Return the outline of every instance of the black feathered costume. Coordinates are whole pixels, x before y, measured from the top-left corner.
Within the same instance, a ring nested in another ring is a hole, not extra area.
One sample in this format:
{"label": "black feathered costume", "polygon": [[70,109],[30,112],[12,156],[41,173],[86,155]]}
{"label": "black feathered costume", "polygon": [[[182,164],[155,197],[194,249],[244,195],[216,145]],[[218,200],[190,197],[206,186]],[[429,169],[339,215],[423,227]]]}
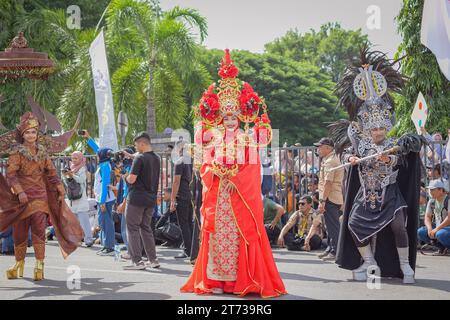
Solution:
{"label": "black feathered costume", "polygon": [[[415,269],[417,246],[417,234],[419,211],[419,205],[421,164],[418,152],[410,152],[409,154],[402,156],[403,164],[399,166],[399,170],[397,184],[402,196],[406,203],[407,223],[406,227],[408,235],[409,247],[409,262],[412,268]],[[349,170],[346,183],[346,198],[344,212],[340,232],[336,263],[341,267],[345,269],[352,270],[358,268],[361,264],[361,256],[358,251],[348,226],[349,216],[354,204],[354,200],[357,193],[361,186],[357,166],[352,166]],[[382,277],[402,277],[393,233],[390,228],[383,228],[377,235],[374,255],[380,269]]]}
{"label": "black feathered costume", "polygon": [[371,158],[349,168],[347,173],[345,206],[339,239],[336,263],[342,268],[353,270],[355,280],[363,280],[369,265],[377,264],[380,269],[382,277],[404,277],[404,283],[413,283],[417,245],[417,234],[421,168],[419,154],[423,139],[416,135],[408,134],[397,140],[389,138],[374,143],[371,130],[382,128],[389,132],[395,123],[393,101],[388,92],[399,92],[403,84],[404,80],[398,71],[393,68],[394,62],[390,62],[383,53],[365,47],[361,51],[361,55],[352,61],[337,85],[336,92],[340,97],[339,104],[347,109],[350,121],[346,120],[337,121],[329,126],[330,134],[334,141],[337,154],[342,155],[343,163],[348,163],[351,157],[363,158],[384,152],[388,159]]}

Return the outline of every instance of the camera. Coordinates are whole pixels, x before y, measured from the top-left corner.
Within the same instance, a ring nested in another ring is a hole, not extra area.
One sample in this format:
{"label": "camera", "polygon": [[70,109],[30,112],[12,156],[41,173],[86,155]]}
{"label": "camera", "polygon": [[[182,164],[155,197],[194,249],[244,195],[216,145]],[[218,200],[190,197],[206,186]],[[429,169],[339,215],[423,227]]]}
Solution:
{"label": "camera", "polygon": [[124,158],[124,154],[123,151],[121,151],[115,152],[111,150],[107,152],[107,156],[110,160],[111,162],[118,163],[122,162]]}
{"label": "camera", "polygon": [[86,130],[80,130],[76,133],[80,136],[84,136],[86,134]]}
{"label": "camera", "polygon": [[66,166],[62,169],[62,173],[65,174],[70,171],[71,171],[70,167]]}

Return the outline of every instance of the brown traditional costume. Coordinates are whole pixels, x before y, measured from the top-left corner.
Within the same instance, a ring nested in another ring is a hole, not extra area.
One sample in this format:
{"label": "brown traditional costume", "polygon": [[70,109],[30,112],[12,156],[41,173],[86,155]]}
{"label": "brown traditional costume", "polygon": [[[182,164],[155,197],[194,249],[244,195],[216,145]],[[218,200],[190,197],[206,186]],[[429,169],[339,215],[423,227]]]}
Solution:
{"label": "brown traditional costume", "polygon": [[[13,279],[23,275],[24,260],[27,247],[28,231],[31,226],[32,241],[36,259],[36,267],[34,273],[34,280],[43,280],[43,262],[45,255],[45,230],[47,223],[47,217],[51,218],[64,259],[75,250],[83,238],[83,232],[77,219],[68,207],[64,201],[59,201],[59,197],[64,196],[65,191],[57,172],[47,152],[47,148],[37,142],[35,146],[30,147],[20,143],[13,148],[9,155],[6,175],[6,179],[0,175],[0,218],[0,232],[13,225],[13,233],[16,264],[7,271],[7,279]],[[17,130],[18,137],[22,138],[23,134],[28,130],[33,129],[39,130],[39,121],[32,113],[28,112],[21,117],[21,122]],[[27,204],[21,204],[18,199],[18,194],[25,193],[28,199]]]}

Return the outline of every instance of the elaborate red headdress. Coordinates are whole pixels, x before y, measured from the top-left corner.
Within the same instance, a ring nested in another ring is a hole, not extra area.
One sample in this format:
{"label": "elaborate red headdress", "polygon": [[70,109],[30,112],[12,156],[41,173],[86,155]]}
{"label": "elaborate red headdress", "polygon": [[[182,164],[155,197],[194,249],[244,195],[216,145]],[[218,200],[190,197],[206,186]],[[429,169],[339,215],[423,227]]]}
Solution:
{"label": "elaborate red headdress", "polygon": [[219,85],[216,89],[216,84],[212,84],[203,95],[200,101],[198,115],[207,125],[216,125],[220,123],[225,115],[232,114],[238,116],[240,120],[246,123],[253,122],[258,116],[261,106],[266,114],[266,107],[264,101],[253,89],[250,84],[241,82],[237,77],[239,70],[234,64],[230,56],[229,49],[225,49],[225,56],[221,62],[221,66],[218,73],[220,77]]}
{"label": "elaborate red headdress", "polygon": [[[207,143],[207,136],[213,136],[207,134],[207,128],[219,126],[226,115],[236,115],[240,120],[246,124],[245,130],[247,136],[249,133],[249,127],[250,123],[254,122],[253,135],[258,144],[263,145],[270,143],[272,133],[269,119],[267,113],[267,107],[263,98],[258,96],[249,83],[241,82],[237,77],[239,70],[235,65],[231,58],[229,49],[226,49],[224,58],[222,59],[220,68],[217,74],[220,76],[219,85],[214,84],[210,85],[207,91],[203,94],[196,114],[200,121],[197,125],[198,130],[201,128],[201,134],[197,131],[197,142]],[[260,108],[264,113],[259,117]]]}

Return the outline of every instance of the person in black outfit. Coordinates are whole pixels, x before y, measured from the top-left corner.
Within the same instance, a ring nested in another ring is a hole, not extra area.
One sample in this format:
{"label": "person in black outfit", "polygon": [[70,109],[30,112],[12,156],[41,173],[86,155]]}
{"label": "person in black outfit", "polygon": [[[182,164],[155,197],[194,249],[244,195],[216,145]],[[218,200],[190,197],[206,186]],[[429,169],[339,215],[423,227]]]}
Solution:
{"label": "person in black outfit", "polygon": [[170,212],[176,212],[179,224],[182,231],[182,235],[184,246],[184,252],[175,257],[178,258],[186,258],[190,257],[192,244],[193,224],[193,207],[192,205],[190,185],[192,178],[192,161],[185,151],[185,142],[181,140],[177,142],[175,147],[180,159],[175,161],[175,170],[174,179],[172,187],[171,203],[170,208]]}
{"label": "person in black outfit", "polygon": [[202,185],[200,173],[196,168],[194,171],[193,178],[191,183],[193,202],[194,200],[194,214],[195,212],[193,227],[192,246],[190,258],[191,264],[194,264],[198,254],[200,242],[199,236],[201,228],[201,216],[200,211],[202,203]]}
{"label": "person in black outfit", "polygon": [[[179,248],[182,242],[181,231],[178,239],[169,238],[164,232],[164,227],[169,223],[175,227],[179,228],[177,217],[170,211],[170,207],[168,207],[156,223],[155,226],[155,240],[162,242],[162,246],[173,248]],[[164,197],[162,200],[165,202],[170,202],[171,192],[172,188],[166,188],[164,191]]]}
{"label": "person in black outfit", "polygon": [[[132,264],[123,268],[130,270],[139,270],[148,267],[157,268],[160,266],[156,256],[155,243],[151,225],[152,218],[157,197],[160,173],[160,159],[152,150],[150,142],[150,136],[146,133],[142,131],[134,140],[136,148],[139,154],[134,158],[130,173],[126,178],[129,188],[125,217],[127,228],[128,243]],[[146,265],[142,260],[142,250],[143,248],[149,261]]]}

